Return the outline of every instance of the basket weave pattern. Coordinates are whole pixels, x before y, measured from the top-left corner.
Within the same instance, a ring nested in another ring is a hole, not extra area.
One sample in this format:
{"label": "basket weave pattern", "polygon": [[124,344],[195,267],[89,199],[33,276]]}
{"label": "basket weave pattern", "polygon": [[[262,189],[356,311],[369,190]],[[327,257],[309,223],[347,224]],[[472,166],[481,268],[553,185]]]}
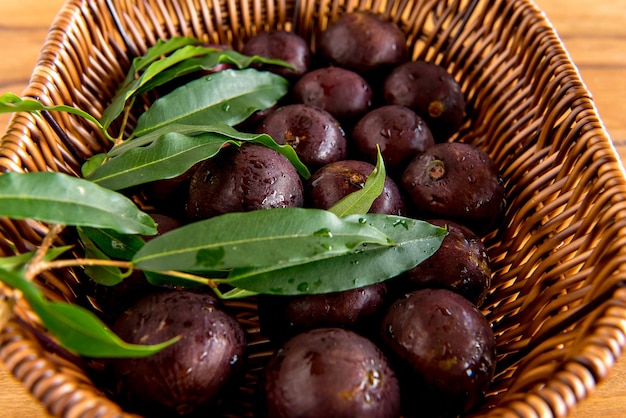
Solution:
{"label": "basket weave pattern", "polygon": [[[466,121],[456,139],[478,145],[491,155],[504,175],[508,206],[502,226],[485,238],[494,273],[492,289],[483,308],[497,336],[499,365],[491,390],[476,416],[563,416],[604,377],[626,344],[626,184],[622,167],[583,82],[549,22],[531,1],[499,0],[276,0],[167,0],[70,0],[55,19],[25,94],[47,104],[71,104],[99,117],[129,68],[132,57],[142,54],[159,39],[185,35],[239,48],[246,39],[260,31],[273,28],[292,30],[309,40],[314,49],[317,34],[342,13],[357,9],[374,11],[397,23],[407,35],[412,58],[428,59],[446,67],[461,84],[469,105]],[[27,307],[18,304],[15,317],[0,333],[0,359],[55,416],[79,417],[127,415],[89,380],[84,363],[59,349]],[[58,171],[78,176],[81,163],[92,154],[106,150],[107,143],[98,130],[79,117],[51,112],[51,118],[40,119],[28,114],[15,114],[0,144],[0,171]],[[238,302],[239,317],[254,342],[249,377],[242,390],[244,400],[233,407],[232,416],[250,416],[247,398],[253,391],[255,374],[269,355],[259,334],[254,302]],[[36,222],[0,219],[0,256],[33,250],[40,243],[48,228]],[[56,271],[37,278],[50,298],[84,304],[88,299],[77,275],[70,271]],[[0,286],[0,297],[12,295],[9,289]]]}

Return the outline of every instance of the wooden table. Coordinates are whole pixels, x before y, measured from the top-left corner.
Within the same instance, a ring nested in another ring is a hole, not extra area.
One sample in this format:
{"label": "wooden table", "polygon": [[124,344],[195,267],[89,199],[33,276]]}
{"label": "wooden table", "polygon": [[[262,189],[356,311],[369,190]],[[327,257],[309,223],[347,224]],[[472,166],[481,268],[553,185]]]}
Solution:
{"label": "wooden table", "polygon": [[[622,157],[626,162],[626,0],[535,0],[556,28],[596,102],[600,115]],[[0,0],[0,92],[13,92],[19,94],[26,85],[51,22],[64,0]],[[570,416],[581,418],[621,418],[626,416],[626,359],[621,359],[613,369],[610,376],[598,386],[594,393],[574,410]],[[20,382],[13,379],[4,366],[0,364],[0,418],[47,417],[43,408],[32,399]],[[0,132],[6,130],[8,115],[0,115]]]}

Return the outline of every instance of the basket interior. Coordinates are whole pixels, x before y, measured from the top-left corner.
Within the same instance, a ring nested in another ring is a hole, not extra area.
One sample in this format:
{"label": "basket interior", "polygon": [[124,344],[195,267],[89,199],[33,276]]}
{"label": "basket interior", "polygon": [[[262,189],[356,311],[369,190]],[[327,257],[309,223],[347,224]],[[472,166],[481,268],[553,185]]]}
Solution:
{"label": "basket interior", "polygon": [[[581,399],[605,374],[621,351],[626,331],[626,291],[622,290],[625,277],[626,187],[622,168],[585,87],[550,23],[529,0],[385,0],[377,1],[319,0],[249,0],[212,2],[198,0],[92,1],[71,0],[65,5],[52,26],[25,95],[35,97],[46,104],[72,104],[99,117],[123,78],[133,57],[142,54],[159,39],[185,35],[238,48],[253,34],[270,28],[293,30],[315,45],[317,34],[342,13],[357,9],[377,12],[397,23],[407,35],[412,58],[429,60],[445,66],[460,83],[468,103],[466,121],[454,139],[478,145],[493,157],[505,180],[508,207],[502,225],[485,238],[494,273],[491,291],[483,308],[497,336],[499,365],[491,390],[476,415],[505,413],[518,416],[561,415]],[[50,344],[30,332],[39,326],[27,307],[18,307],[19,319],[0,334],[1,357],[55,415],[80,411],[87,414],[121,412],[82,373],[82,363],[50,351]],[[28,114],[15,114],[0,145],[0,171],[57,171],[78,175],[82,161],[108,146],[99,131],[79,117],[51,112],[51,118],[38,119]],[[34,222],[0,219],[0,254],[28,251],[38,246],[48,227]],[[49,297],[83,303],[88,295],[74,272],[54,272],[39,278]],[[44,368],[75,389],[73,396],[18,353],[25,347],[46,363]],[[253,337],[258,332],[253,303],[242,303],[240,319]],[[245,403],[234,415],[248,415]]]}

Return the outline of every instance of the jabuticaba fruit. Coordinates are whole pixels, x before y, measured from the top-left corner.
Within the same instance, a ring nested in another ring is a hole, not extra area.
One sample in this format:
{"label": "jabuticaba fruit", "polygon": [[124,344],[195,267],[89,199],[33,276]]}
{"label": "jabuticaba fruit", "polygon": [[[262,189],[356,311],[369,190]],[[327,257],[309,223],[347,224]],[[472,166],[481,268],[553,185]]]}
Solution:
{"label": "jabuticaba fruit", "polygon": [[196,221],[231,212],[243,212],[262,209],[290,207],[302,207],[304,195],[302,182],[295,168],[286,157],[274,150],[262,145],[246,143],[240,147],[230,146],[223,150],[215,157],[204,161],[194,173],[190,183],[188,201],[186,207],[188,221]]}
{"label": "jabuticaba fruit", "polygon": [[480,236],[486,233],[500,221],[505,205],[505,191],[502,178],[496,165],[486,152],[479,148],[470,144],[458,142],[436,144],[414,158],[403,173],[400,184],[413,208],[415,217],[448,219],[464,225]]}
{"label": "jabuticaba fruit", "polygon": [[481,311],[464,297],[447,289],[423,289],[408,294],[391,305],[383,319],[380,331],[383,350],[387,355],[396,371],[402,389],[403,411],[408,417],[456,417],[470,410],[482,401],[495,373],[496,358],[495,339],[491,326]]}
{"label": "jabuticaba fruit", "polygon": [[399,65],[390,72],[384,81],[383,94],[386,103],[406,106],[412,109],[425,120],[431,131],[436,142],[444,142],[457,132],[462,124],[465,114],[466,103],[460,85],[445,68],[433,63],[419,60],[420,61],[409,61]]}

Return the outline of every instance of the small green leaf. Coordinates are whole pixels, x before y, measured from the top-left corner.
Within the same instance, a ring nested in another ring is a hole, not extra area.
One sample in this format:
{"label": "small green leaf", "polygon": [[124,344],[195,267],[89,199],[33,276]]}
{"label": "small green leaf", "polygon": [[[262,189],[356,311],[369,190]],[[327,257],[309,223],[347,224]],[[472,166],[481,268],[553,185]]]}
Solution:
{"label": "small green leaf", "polygon": [[222,123],[233,126],[243,121],[256,111],[269,108],[288,92],[288,81],[282,77],[269,72],[252,69],[243,70],[225,70],[189,82],[155,101],[146,112],[139,117],[133,136],[140,136],[172,123],[208,125]]}
{"label": "small green leaf", "polygon": [[[63,105],[59,105],[47,106],[33,99],[27,98],[23,99],[12,93],[5,93],[0,98],[0,113],[28,112],[36,114],[41,111],[59,111],[77,115],[86,119],[93,123],[106,134],[106,133],[101,124],[96,118],[87,112],[71,106]],[[107,134],[108,139],[114,140],[109,136]]]}
{"label": "small green leaf", "polygon": [[377,229],[367,224],[344,220],[327,211],[315,209],[293,208],[281,208],[238,213],[230,213],[194,223],[178,228],[153,239],[145,244],[132,261],[137,268],[153,271],[175,270],[188,271],[226,270],[239,267],[267,265],[290,260],[296,260],[328,256],[330,254],[346,254],[362,243],[375,243],[381,245],[390,245],[388,237]]}
{"label": "small green leaf", "polygon": [[46,300],[41,292],[35,284],[29,282],[20,275],[15,273],[0,269],[0,280],[12,287],[21,291],[27,301],[46,327],[59,341],[65,348],[82,356],[111,358],[120,357],[143,357],[151,355],[176,342],[178,337],[159,344],[151,345],[139,345],[126,343],[117,336],[91,312],[79,306],[61,302],[55,302]]}
{"label": "small green leaf", "polygon": [[374,201],[380,196],[383,191],[386,177],[386,173],[383,158],[378,148],[377,163],[374,169],[367,179],[363,188],[355,192],[349,194],[341,199],[330,208],[328,210],[339,216],[344,216],[356,214],[364,214],[369,211]]}
{"label": "small green leaf", "polygon": [[87,159],[85,163],[84,162],[81,168],[81,173],[84,179],[85,178],[89,177],[98,167],[104,163],[107,157],[107,153],[100,153],[94,155]]}
{"label": "small green leaf", "polygon": [[438,227],[423,221],[396,216],[380,214],[350,215],[345,220],[368,224],[387,234],[394,242],[394,246],[382,246],[365,243],[349,253],[338,254],[322,259],[312,258],[269,264],[263,267],[234,269],[228,277],[227,283],[236,288],[266,294],[292,295],[337,292],[374,284],[396,276],[414,267],[437,251],[446,233],[446,229]]}
{"label": "small green leaf", "polygon": [[58,224],[112,229],[124,233],[150,235],[156,234],[156,225],[151,217],[138,209],[132,201],[120,194],[101,187],[89,181],[60,173],[50,172],[40,172],[24,173],[8,172],[0,175],[0,215],[16,219],[30,219]]}

